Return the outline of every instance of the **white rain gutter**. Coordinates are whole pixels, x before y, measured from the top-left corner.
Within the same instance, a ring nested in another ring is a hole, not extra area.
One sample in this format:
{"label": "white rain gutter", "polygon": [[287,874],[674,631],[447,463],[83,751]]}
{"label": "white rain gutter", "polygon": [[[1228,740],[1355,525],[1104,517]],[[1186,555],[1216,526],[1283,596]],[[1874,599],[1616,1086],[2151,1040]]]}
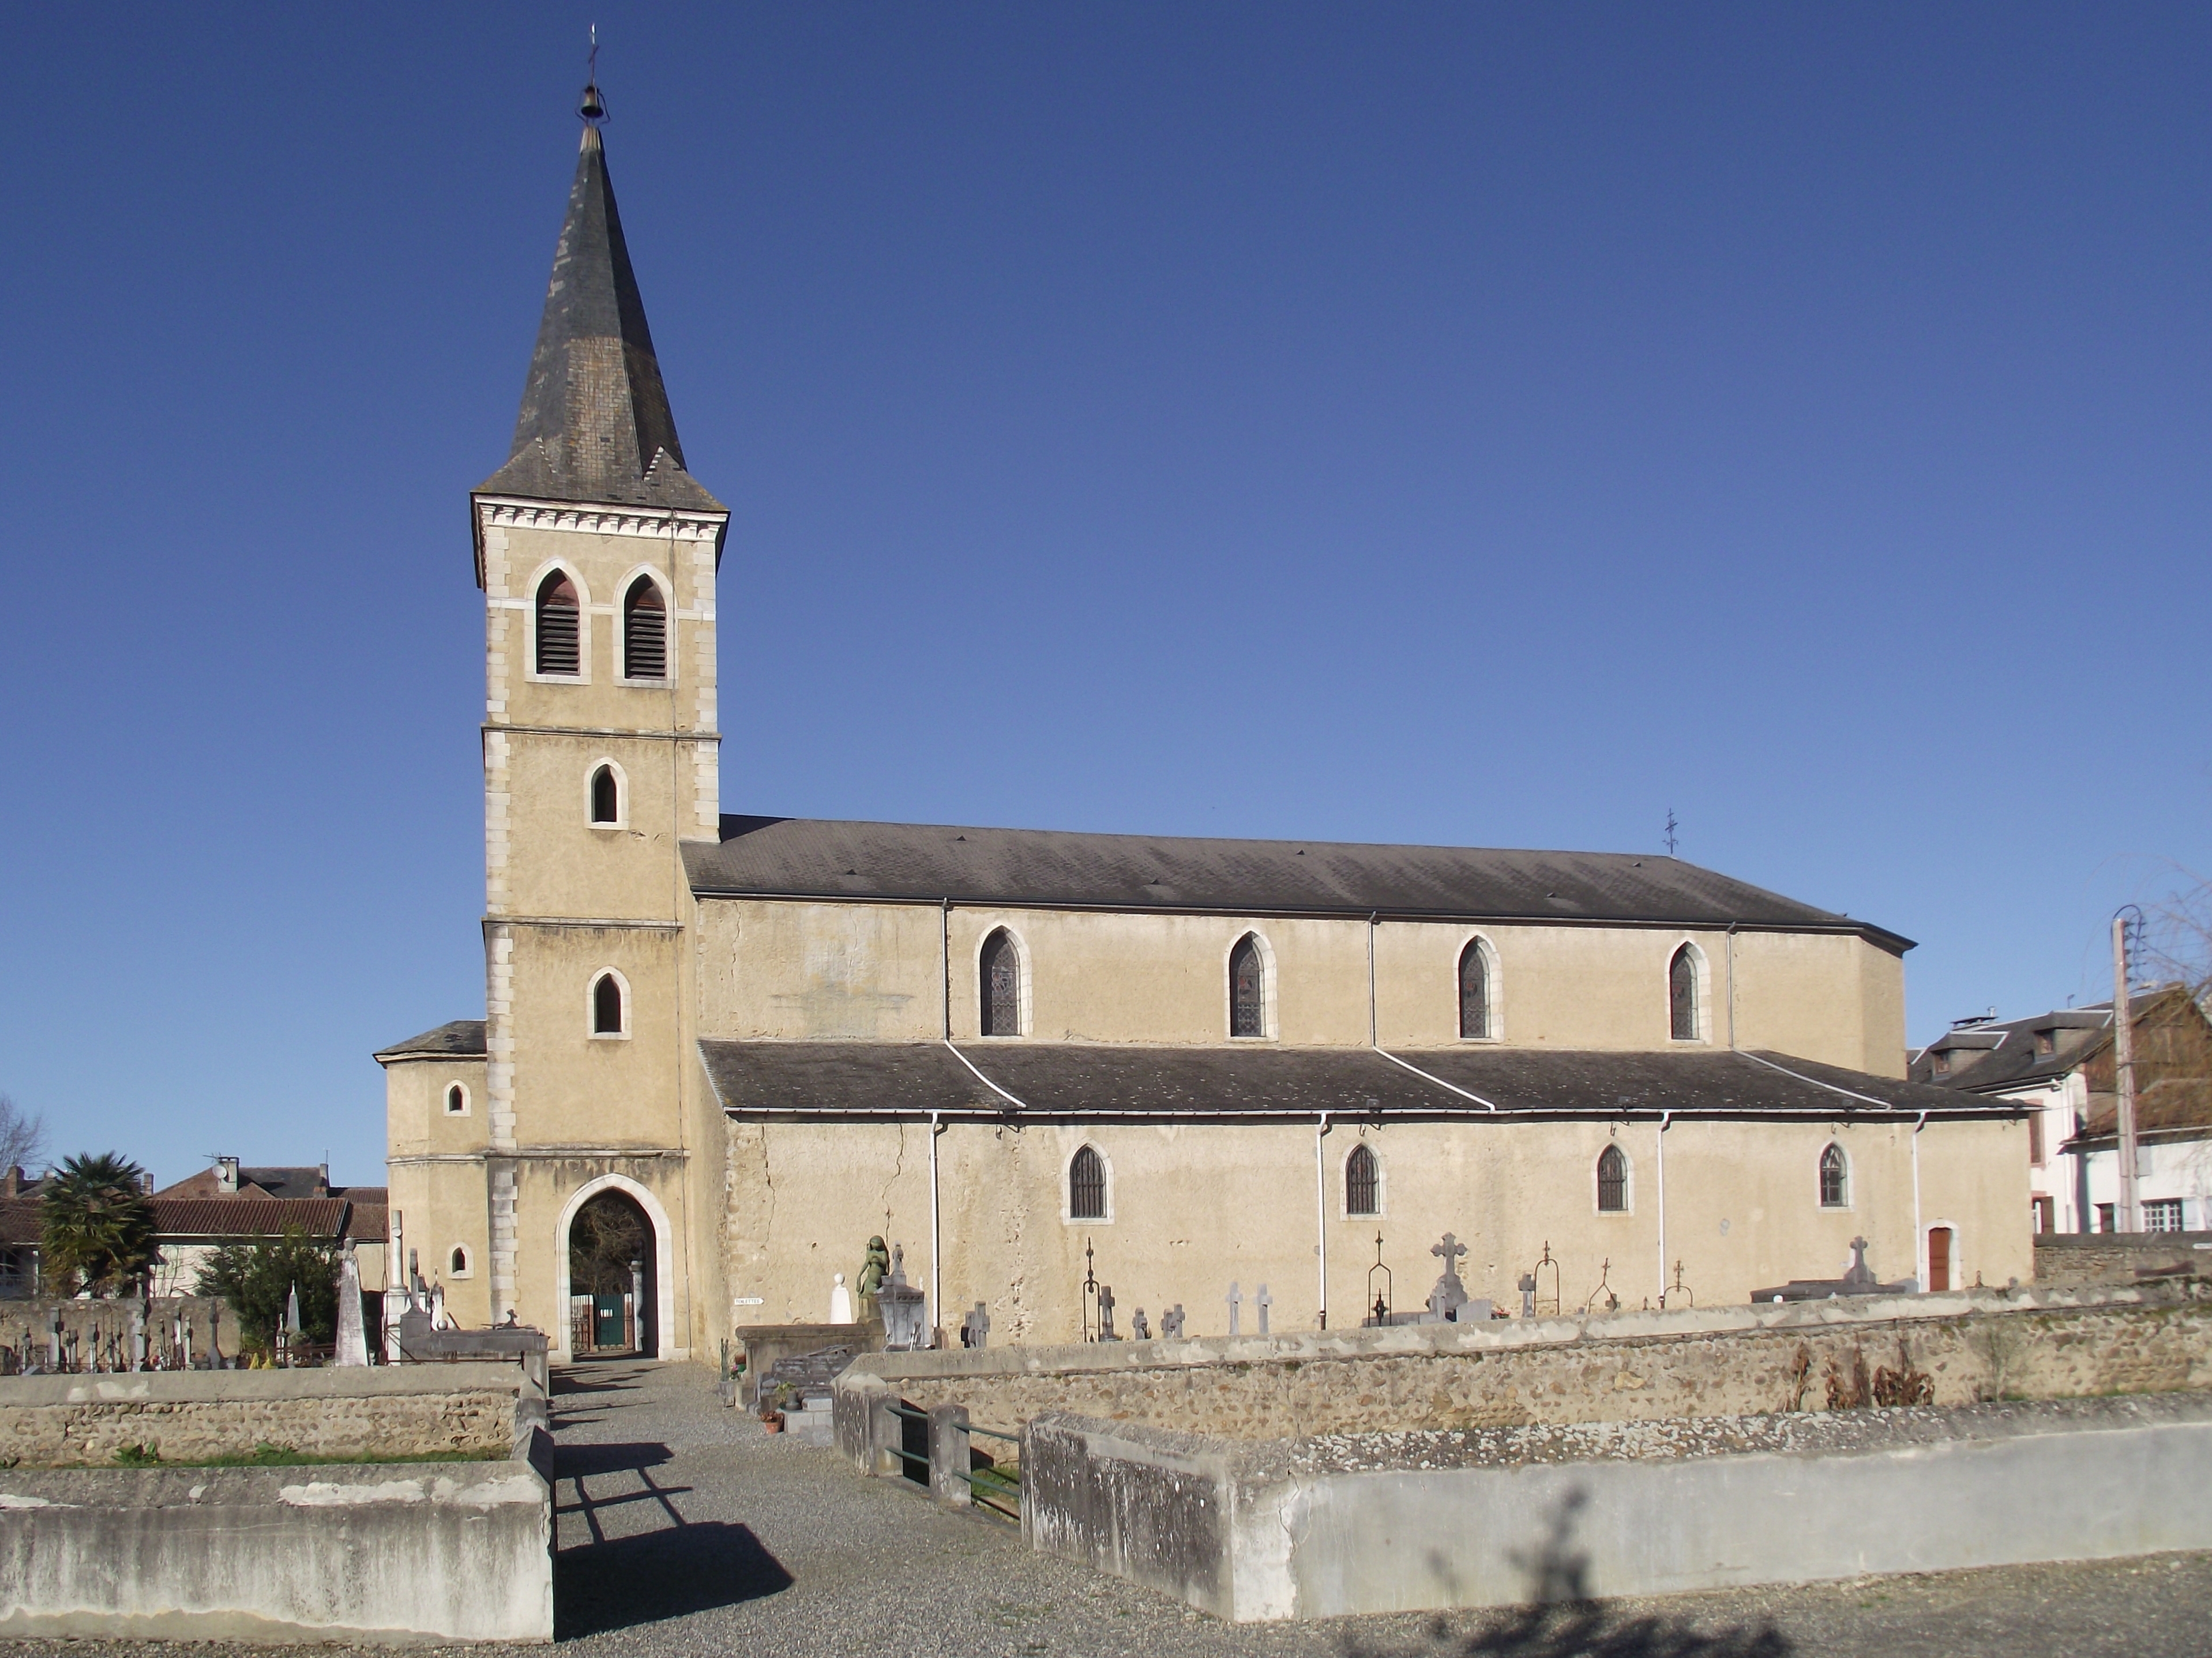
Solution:
{"label": "white rain gutter", "polygon": [[941,1237],[938,1140],[944,1130],[939,1112],[931,1112],[929,1151],[931,1260],[930,1312],[933,1325],[932,1346],[937,1345],[937,1333],[942,1327],[944,1317],[941,1293]]}
{"label": "white rain gutter", "polygon": [[1322,1112],[1317,1120],[1315,1139],[1315,1155],[1316,1185],[1316,1213],[1318,1274],[1318,1327],[1326,1332],[1328,1310],[1327,1248],[1327,1185],[1324,1161],[1323,1138],[1329,1131],[1329,1113]]}
{"label": "white rain gutter", "polygon": [[1670,1123],[1673,1112],[1668,1111],[1661,1114],[1656,1137],[1656,1152],[1657,1211],[1660,1283],[1659,1307],[1665,1309],[1668,1290],[1666,1255],[1668,1252],[1667,1233],[1666,1186],[1664,1159],[1664,1135]]}

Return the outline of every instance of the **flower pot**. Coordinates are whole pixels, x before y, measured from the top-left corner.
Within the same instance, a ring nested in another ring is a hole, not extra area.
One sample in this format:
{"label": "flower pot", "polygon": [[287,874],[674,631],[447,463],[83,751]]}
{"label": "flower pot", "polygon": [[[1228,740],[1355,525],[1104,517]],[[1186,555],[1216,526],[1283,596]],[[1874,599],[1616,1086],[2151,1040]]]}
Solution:
{"label": "flower pot", "polygon": [[764,1431],[770,1434],[777,1434],[782,1432],[785,1427],[785,1420],[781,1413],[769,1413],[763,1416],[761,1419]]}

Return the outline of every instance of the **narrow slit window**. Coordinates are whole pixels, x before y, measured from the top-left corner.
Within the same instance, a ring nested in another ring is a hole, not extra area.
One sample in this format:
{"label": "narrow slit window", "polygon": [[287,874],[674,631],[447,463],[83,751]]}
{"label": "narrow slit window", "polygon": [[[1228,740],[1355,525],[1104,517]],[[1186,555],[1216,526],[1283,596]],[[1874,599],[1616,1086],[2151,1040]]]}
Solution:
{"label": "narrow slit window", "polygon": [[1608,1145],[1601,1152],[1597,1163],[1597,1183],[1598,1207],[1601,1212],[1611,1213],[1626,1212],[1627,1209],[1627,1182],[1628,1174],[1626,1160],[1617,1146]]}
{"label": "narrow slit window", "polygon": [[1699,1037],[1697,961],[1690,945],[1685,944],[1675,952],[1671,962],[1668,974],[1671,1032],[1674,1040],[1693,1041]]}
{"label": "narrow slit window", "polygon": [[547,576],[538,589],[536,604],[536,671],[542,675],[576,676],[580,672],[580,609],[576,586],[566,574],[556,570]]}
{"label": "narrow slit window", "polygon": [[658,586],[648,577],[641,576],[629,588],[623,604],[625,677],[635,680],[659,680],[666,678],[667,635],[665,606]]}
{"label": "narrow slit window", "polygon": [[623,987],[612,973],[601,975],[594,987],[592,1029],[594,1035],[622,1035],[624,1029]]}
{"label": "narrow slit window", "polygon": [[981,1034],[986,1036],[1011,1036],[1022,1035],[1020,1016],[1020,963],[1018,948],[1011,934],[1002,928],[994,932],[985,944],[981,957],[982,994],[980,1012]]}
{"label": "narrow slit window", "polygon": [[614,825],[620,822],[618,785],[611,766],[602,765],[594,771],[591,782],[591,822],[596,825]]}
{"label": "narrow slit window", "polygon": [[1231,957],[1231,1037],[1261,1037],[1266,1035],[1265,965],[1257,938],[1249,934],[1238,942]]}
{"label": "narrow slit window", "polygon": [[1820,1203],[1824,1208],[1845,1208],[1849,1203],[1849,1171],[1845,1155],[1837,1145],[1830,1143],[1821,1153],[1819,1166]]}
{"label": "narrow slit window", "polygon": [[1378,1163],[1371,1150],[1363,1144],[1355,1147],[1345,1164],[1346,1214],[1354,1217],[1373,1217],[1380,1214],[1380,1187]]}
{"label": "narrow slit window", "polygon": [[1482,942],[1474,939],[1463,950],[1459,969],[1460,1029],[1461,1037],[1486,1038],[1490,1035],[1490,975]]}
{"label": "narrow slit window", "polygon": [[1086,1145],[1078,1150],[1069,1167],[1069,1213],[1072,1219],[1103,1220],[1106,1215],[1104,1169],[1102,1158],[1093,1147]]}

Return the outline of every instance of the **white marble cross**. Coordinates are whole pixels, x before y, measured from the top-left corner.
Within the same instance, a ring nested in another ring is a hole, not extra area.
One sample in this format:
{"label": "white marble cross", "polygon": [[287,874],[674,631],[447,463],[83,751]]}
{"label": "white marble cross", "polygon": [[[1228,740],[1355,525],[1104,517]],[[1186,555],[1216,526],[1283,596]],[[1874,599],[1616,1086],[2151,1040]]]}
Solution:
{"label": "white marble cross", "polygon": [[1257,1309],[1258,1325],[1258,1333],[1264,1335],[1269,1333],[1272,1298],[1266,1284],[1263,1281],[1258,1286],[1255,1300]]}
{"label": "white marble cross", "polygon": [[1238,1284],[1236,1281],[1232,1281],[1226,1299],[1229,1309],[1229,1334],[1233,1337],[1240,1334],[1240,1315],[1242,1297]]}

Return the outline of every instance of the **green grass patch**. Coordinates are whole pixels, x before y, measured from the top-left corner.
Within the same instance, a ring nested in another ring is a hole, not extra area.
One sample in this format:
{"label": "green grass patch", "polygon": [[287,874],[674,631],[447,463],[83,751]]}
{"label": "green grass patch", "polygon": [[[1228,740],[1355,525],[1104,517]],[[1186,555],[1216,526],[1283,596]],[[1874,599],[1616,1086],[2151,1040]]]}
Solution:
{"label": "green grass patch", "polygon": [[[493,1450],[471,1451],[447,1450],[407,1454],[375,1453],[325,1454],[303,1451],[264,1441],[251,1451],[211,1457],[170,1459],[161,1456],[157,1443],[135,1443],[118,1448],[111,1466],[127,1468],[268,1467],[304,1466],[361,1466],[505,1461],[509,1453]],[[56,1467],[90,1467],[98,1464],[52,1464]]]}

